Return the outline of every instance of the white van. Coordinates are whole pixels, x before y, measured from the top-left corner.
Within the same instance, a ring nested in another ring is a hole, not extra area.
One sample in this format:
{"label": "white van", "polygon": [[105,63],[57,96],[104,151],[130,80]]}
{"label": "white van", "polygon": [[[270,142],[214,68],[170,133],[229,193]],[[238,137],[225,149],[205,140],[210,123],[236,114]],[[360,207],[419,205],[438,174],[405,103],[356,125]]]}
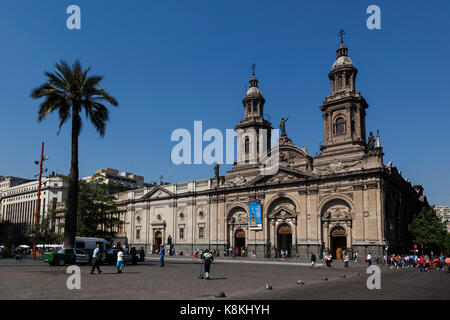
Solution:
{"label": "white van", "polygon": [[75,242],[75,248],[77,248],[81,249],[85,251],[89,254],[91,259],[94,250],[97,246],[97,244],[101,244],[101,250],[105,250],[111,248],[111,247],[110,243],[106,240],[102,238],[80,237],[76,237]]}

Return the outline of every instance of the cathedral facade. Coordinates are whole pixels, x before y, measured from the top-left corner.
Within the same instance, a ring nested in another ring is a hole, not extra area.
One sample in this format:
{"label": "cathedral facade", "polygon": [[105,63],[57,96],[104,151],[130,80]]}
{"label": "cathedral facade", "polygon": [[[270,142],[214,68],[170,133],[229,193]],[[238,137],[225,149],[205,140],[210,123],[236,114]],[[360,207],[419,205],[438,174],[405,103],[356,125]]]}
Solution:
{"label": "cathedral facade", "polygon": [[[320,255],[329,250],[338,259],[343,249],[351,254],[358,252],[362,255],[367,253],[382,254],[387,248],[389,252],[407,251],[411,245],[407,226],[426,201],[422,195],[423,187],[413,185],[390,163],[385,166],[379,134],[366,136],[365,118],[368,104],[356,88],[357,70],[348,55],[348,49],[342,42],[336,52],[336,59],[328,76],[331,83],[331,93],[321,105],[324,139],[320,154],[314,157],[303,148],[297,147],[286,134],[283,121],[282,134],[278,141],[279,169],[274,175],[261,175],[260,145],[264,142],[256,141],[256,161],[240,161],[224,176],[175,184],[153,186],[130,191],[121,196],[120,205],[124,213],[125,232],[130,246],[141,247],[155,251],[163,244],[180,252],[206,248],[217,249],[223,252],[225,248],[236,248],[245,252],[255,250],[257,255],[264,256],[283,249],[290,255],[308,256],[313,252]],[[258,86],[258,81],[253,74],[249,88],[243,100],[244,116],[235,127],[243,133],[237,140],[244,151],[245,160],[251,160],[250,143],[245,133],[252,130],[270,132],[272,125],[262,116],[265,100]],[[256,204],[260,220],[255,226],[254,204]]]}

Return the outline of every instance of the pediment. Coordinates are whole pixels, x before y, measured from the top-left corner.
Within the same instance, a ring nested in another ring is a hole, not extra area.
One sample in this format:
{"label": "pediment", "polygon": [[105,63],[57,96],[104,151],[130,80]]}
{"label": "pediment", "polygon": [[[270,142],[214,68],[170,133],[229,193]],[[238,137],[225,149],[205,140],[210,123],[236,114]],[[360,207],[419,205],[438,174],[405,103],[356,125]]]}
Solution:
{"label": "pediment", "polygon": [[322,218],[323,221],[345,221],[352,220],[352,216],[350,212],[340,208],[336,208],[336,209],[333,210],[333,209],[327,211]]}
{"label": "pediment", "polygon": [[315,176],[309,172],[289,167],[281,167],[281,165],[277,173],[273,175],[260,175],[256,177],[252,180],[246,184],[252,185],[270,183],[287,183],[291,181],[298,180],[304,180],[310,177]]}
{"label": "pediment", "polygon": [[166,189],[160,186],[156,186],[142,197],[141,199],[145,199],[148,200],[152,199],[152,200],[161,198],[165,198],[170,197],[170,198],[174,196],[174,194]]}
{"label": "pediment", "polygon": [[296,213],[286,206],[279,206],[275,211],[271,212],[268,216],[272,219],[276,218],[279,219],[284,219],[295,218],[297,217]]}
{"label": "pediment", "polygon": [[279,144],[275,146],[262,157],[262,163],[269,163],[269,155],[275,155],[278,151],[279,156],[279,160],[280,166],[287,167],[292,167],[297,168],[301,167],[306,170],[312,170],[313,157],[307,152],[306,148],[300,148],[293,144],[291,140],[287,137],[283,137],[279,139]]}

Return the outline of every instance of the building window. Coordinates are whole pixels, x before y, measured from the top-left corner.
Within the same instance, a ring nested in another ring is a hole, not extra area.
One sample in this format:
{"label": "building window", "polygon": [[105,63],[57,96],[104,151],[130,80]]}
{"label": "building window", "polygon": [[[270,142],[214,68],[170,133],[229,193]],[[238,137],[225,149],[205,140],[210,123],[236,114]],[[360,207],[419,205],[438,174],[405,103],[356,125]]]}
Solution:
{"label": "building window", "polygon": [[140,229],[136,229],[136,240],[140,240]]}
{"label": "building window", "polygon": [[180,239],[184,239],[184,228],[180,228],[179,231],[179,237]]}
{"label": "building window", "polygon": [[246,138],[244,144],[244,149],[246,154],[250,153],[249,152],[249,140],[250,139]]}
{"label": "building window", "polygon": [[184,214],[182,213],[179,214],[180,219],[183,219],[184,218]]}
{"label": "building window", "polygon": [[204,237],[204,227],[199,227],[199,239],[203,239]]}
{"label": "building window", "polygon": [[204,217],[204,213],[202,211],[199,213],[199,216],[202,220]]}
{"label": "building window", "polygon": [[137,215],[136,222],[139,223],[141,222],[141,218],[138,216]]}
{"label": "building window", "polygon": [[344,134],[346,130],[345,124],[345,120],[341,117],[340,117],[336,119],[335,124],[335,134]]}
{"label": "building window", "polygon": [[342,80],[342,76],[339,76],[338,79],[338,89],[342,88],[343,83],[342,82],[343,78]]}

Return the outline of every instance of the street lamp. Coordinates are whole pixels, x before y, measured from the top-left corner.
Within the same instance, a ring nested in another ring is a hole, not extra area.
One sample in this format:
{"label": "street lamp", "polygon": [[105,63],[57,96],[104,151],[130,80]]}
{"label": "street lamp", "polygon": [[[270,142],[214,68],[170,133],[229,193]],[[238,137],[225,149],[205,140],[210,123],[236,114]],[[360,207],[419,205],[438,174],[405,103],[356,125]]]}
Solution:
{"label": "street lamp", "polygon": [[[39,173],[34,175],[34,177],[39,176],[38,188],[37,201],[36,211],[35,224],[35,233],[33,249],[33,259],[36,259],[36,241],[38,233],[38,221],[40,206],[40,202],[41,184],[43,168],[43,162],[47,160],[48,160],[49,156],[44,156],[43,151],[44,153],[44,142],[42,142],[41,148],[41,152],[40,161],[34,161],[35,165],[39,165]],[[49,170],[45,167],[44,172],[46,172]]]}

